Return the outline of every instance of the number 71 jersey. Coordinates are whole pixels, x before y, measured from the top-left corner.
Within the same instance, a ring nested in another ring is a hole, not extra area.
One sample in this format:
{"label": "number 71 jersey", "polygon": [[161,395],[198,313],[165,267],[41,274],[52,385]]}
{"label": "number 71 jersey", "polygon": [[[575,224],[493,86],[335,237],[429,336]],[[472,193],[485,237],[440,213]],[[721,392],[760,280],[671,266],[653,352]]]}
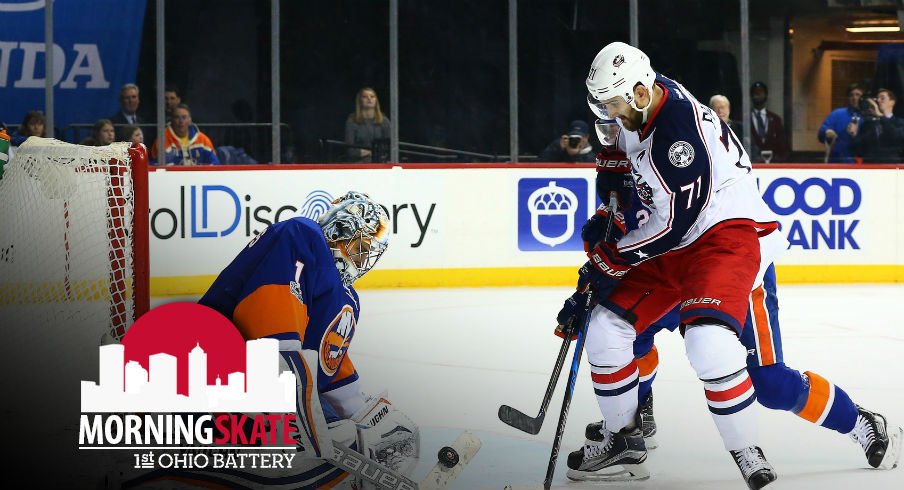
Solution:
{"label": "number 71 jersey", "polygon": [[[630,161],[638,197],[651,212],[650,220],[644,226],[630,232],[617,243],[620,255],[634,265],[672,250],[687,247],[713,227],[729,224],[750,223],[763,237],[776,230],[778,225],[776,217],[762,199],[756,187],[749,158],[736,136],[710,109],[699,102],[681,85],[657,73],[656,84],[664,93],[659,105],[650,109],[647,123],[638,131],[621,130],[618,146],[626,152]],[[779,251],[773,250],[768,253],[770,262]]]}

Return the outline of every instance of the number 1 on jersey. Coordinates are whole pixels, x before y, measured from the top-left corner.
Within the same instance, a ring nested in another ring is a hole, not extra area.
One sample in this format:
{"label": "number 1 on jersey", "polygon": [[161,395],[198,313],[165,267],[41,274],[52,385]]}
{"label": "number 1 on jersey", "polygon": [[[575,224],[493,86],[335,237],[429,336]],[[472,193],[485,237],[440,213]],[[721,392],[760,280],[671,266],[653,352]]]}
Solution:
{"label": "number 1 on jersey", "polygon": [[296,283],[300,283],[300,279],[304,265],[303,261],[297,260],[295,264],[296,268],[295,274],[294,278]]}

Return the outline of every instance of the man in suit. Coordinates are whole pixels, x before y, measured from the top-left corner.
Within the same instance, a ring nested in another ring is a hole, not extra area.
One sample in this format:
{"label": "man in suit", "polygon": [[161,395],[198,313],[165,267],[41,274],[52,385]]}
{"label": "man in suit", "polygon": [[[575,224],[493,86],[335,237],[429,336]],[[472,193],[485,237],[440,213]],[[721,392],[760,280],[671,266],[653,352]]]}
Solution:
{"label": "man in suit", "polygon": [[132,83],[127,83],[121,87],[119,96],[120,102],[120,110],[109,118],[118,129],[117,138],[120,141],[127,141],[131,135],[127,135],[121,134],[122,128],[127,125],[137,125],[144,122],[139,116],[137,112],[140,104],[139,91],[138,86]]}
{"label": "man in suit", "polygon": [[751,86],[750,92],[753,106],[750,117],[751,129],[751,148],[750,157],[752,162],[765,162],[763,152],[772,152],[770,160],[774,162],[786,162],[789,155],[789,149],[781,117],[766,108],[768,96],[768,88],[765,83],[758,81]]}

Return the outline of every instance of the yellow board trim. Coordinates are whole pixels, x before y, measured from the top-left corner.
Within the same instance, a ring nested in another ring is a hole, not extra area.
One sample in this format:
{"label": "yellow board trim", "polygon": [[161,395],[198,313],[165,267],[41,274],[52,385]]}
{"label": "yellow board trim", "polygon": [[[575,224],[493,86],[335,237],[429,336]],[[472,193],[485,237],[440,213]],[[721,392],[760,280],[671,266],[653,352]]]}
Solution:
{"label": "yellow board trim", "polygon": [[[110,279],[94,279],[92,280],[72,280],[67,287],[63,281],[29,282],[0,284],[0,305],[55,303],[70,301],[111,301]],[[130,278],[124,285],[124,291],[127,299],[131,299],[132,291]]]}
{"label": "yellow board trim", "polygon": [[[446,269],[374,270],[356,283],[356,289],[478,287],[557,286],[574,286],[577,278],[576,267],[524,267],[520,268],[468,268]],[[904,283],[904,265],[840,265],[836,266],[814,265],[777,265],[777,274],[780,284],[848,283]],[[215,281],[216,275],[151,277],[151,296],[201,295]]]}

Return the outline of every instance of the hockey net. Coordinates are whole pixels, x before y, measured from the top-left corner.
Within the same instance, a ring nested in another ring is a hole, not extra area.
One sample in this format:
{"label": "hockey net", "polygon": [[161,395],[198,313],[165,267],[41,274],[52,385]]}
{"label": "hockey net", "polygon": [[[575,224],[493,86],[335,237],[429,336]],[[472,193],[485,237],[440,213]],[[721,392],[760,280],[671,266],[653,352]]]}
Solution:
{"label": "hockey net", "polygon": [[53,139],[32,137],[19,147],[0,181],[0,314],[5,324],[31,331],[62,336],[63,342],[70,336],[93,336],[96,341],[105,333],[118,341],[135,319],[148,309],[147,192],[147,153],[143,145],[116,143],[101,148],[69,144]]}

